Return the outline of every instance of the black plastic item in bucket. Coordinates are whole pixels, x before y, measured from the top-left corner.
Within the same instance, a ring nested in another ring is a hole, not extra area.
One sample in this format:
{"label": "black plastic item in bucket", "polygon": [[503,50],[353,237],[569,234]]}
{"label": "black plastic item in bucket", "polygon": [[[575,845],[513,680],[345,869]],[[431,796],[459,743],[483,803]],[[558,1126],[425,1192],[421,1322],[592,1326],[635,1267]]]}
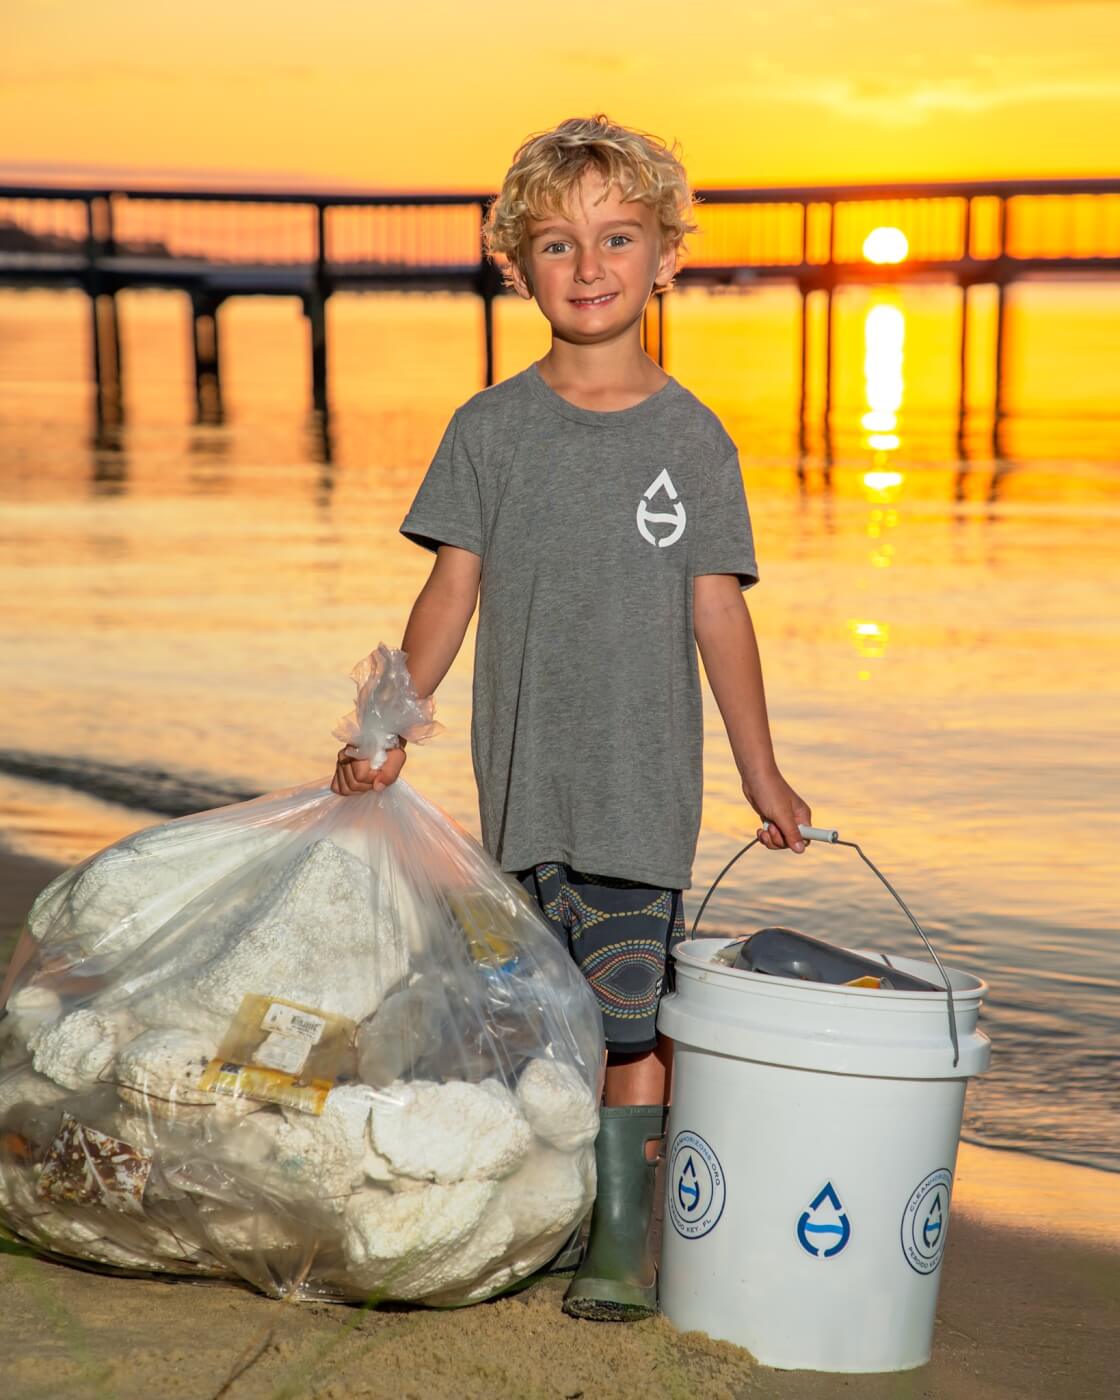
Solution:
{"label": "black plastic item in bucket", "polygon": [[888,990],[901,991],[940,992],[935,984],[870,957],[858,954],[790,928],[773,926],[761,929],[736,941],[716,954],[716,959],[734,969],[756,972],[767,975],[835,985],[850,985],[858,979],[873,979],[877,985]]}
{"label": "black plastic item in bucket", "polygon": [[[863,862],[871,869],[895,900],[921,939],[942,977],[946,996],[949,1034],[953,1049],[953,1067],[958,1067],[960,1056],[959,1043],[951,982],[937,953],[911,911],[894,888],[856,842],[840,840],[837,830],[803,825],[799,825],[799,833],[808,842],[847,846],[855,850]],[[700,921],[715,890],[731,868],[746,852],[760,842],[756,836],[734,855],[717,875],[701,904],[692,927],[690,938],[697,939]],[[874,963],[876,975],[883,976],[880,964]],[[943,988],[933,988],[931,983],[920,989],[928,987],[938,991]],[[769,829],[770,823],[765,821],[764,827]]]}

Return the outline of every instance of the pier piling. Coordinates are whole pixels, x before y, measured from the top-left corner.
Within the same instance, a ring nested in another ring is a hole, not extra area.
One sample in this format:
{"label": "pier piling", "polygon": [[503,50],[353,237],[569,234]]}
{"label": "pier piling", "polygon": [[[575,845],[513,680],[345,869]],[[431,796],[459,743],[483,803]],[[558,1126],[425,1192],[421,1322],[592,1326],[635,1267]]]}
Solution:
{"label": "pier piling", "polygon": [[219,424],[224,420],[220,371],[218,311],[220,300],[194,292],[191,296],[192,343],[195,383],[196,424]]}
{"label": "pier piling", "polygon": [[833,376],[834,354],[835,288],[830,284],[826,289],[826,303],[825,316],[826,320],[824,362],[824,419],[826,431],[830,430],[833,404]]}
{"label": "pier piling", "polygon": [[967,283],[961,285],[959,333],[958,373],[959,377],[958,400],[958,445],[962,444],[965,438],[968,406],[968,343],[969,321],[969,297],[970,289]]}
{"label": "pier piling", "polygon": [[122,423],[124,415],[122,362],[119,315],[116,294],[94,289],[90,293],[93,365],[97,419],[100,424],[111,426]]}
{"label": "pier piling", "polygon": [[799,345],[798,382],[798,429],[799,451],[804,454],[806,450],[807,440],[807,380],[809,320],[808,316],[809,290],[804,283],[799,283]]}
{"label": "pier piling", "polygon": [[326,297],[317,292],[304,299],[304,312],[308,320],[310,331],[312,383],[312,401],[315,412],[328,413],[328,402]]}
{"label": "pier piling", "polygon": [[120,325],[115,284],[103,269],[103,260],[115,256],[112,195],[100,194],[86,199],[86,227],[85,250],[87,264],[83,281],[89,299],[91,318],[91,346],[97,423],[113,427],[123,421],[123,382]]}
{"label": "pier piling", "polygon": [[1001,281],[997,285],[996,337],[995,358],[995,387],[994,418],[997,425],[1002,421],[1006,413],[1006,376],[1008,288],[1005,282]]}

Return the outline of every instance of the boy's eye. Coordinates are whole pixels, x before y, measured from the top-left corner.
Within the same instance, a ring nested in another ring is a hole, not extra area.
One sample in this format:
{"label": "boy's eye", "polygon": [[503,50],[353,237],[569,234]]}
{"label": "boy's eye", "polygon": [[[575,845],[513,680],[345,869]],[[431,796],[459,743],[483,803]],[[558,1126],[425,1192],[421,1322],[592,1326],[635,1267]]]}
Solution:
{"label": "boy's eye", "polygon": [[550,253],[557,249],[563,249],[567,246],[564,242],[556,241],[545,246],[543,250],[546,253]]}
{"label": "boy's eye", "polygon": [[610,235],[609,241],[612,246],[620,246],[617,242],[617,240],[621,240],[623,245],[632,241],[627,235],[621,234]]}

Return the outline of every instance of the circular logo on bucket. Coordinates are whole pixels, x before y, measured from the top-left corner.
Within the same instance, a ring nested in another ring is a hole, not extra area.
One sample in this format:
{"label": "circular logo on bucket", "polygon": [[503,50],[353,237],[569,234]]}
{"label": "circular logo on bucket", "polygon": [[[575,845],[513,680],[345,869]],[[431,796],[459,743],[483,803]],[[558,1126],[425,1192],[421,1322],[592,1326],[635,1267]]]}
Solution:
{"label": "circular logo on bucket", "polygon": [[926,1176],[914,1190],[904,1211],[901,1224],[901,1242],[903,1253],[910,1267],[920,1274],[929,1274],[935,1271],[940,1263],[946,1243],[952,1174],[948,1169],[939,1169]]}
{"label": "circular logo on bucket", "polygon": [[726,1200],[725,1178],[719,1159],[708,1143],[701,1136],[689,1131],[682,1131],[676,1135],[669,1154],[667,1176],[668,1213],[674,1227],[684,1239],[697,1239],[709,1233],[720,1220]]}

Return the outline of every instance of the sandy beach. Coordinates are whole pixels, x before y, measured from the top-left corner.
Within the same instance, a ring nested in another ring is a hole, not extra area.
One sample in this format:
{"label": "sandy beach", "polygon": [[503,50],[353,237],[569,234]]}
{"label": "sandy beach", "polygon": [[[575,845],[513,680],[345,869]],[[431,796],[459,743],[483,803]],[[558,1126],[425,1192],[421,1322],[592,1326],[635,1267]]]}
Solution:
{"label": "sandy beach", "polygon": [[[633,1397],[756,1397],[760,1400],[995,1400],[1093,1400],[1114,1394],[1120,1351],[1120,1189],[1112,1174],[964,1145],[960,1153],[933,1355],[929,1365],[914,1372],[883,1376],[836,1376],[768,1370],[737,1347],[676,1331],[663,1319],[626,1327],[576,1322],[560,1313],[563,1279],[545,1279],[518,1296],[453,1312],[274,1302],[237,1285],[108,1277],[41,1258],[15,1240],[0,1239],[0,1333],[5,1355],[3,1394],[16,1400],[150,1397],[270,1400],[308,1396],[328,1400],[483,1400],[629,1400]],[[23,913],[53,870],[48,864],[7,853],[0,855],[0,956],[6,961]]]}

